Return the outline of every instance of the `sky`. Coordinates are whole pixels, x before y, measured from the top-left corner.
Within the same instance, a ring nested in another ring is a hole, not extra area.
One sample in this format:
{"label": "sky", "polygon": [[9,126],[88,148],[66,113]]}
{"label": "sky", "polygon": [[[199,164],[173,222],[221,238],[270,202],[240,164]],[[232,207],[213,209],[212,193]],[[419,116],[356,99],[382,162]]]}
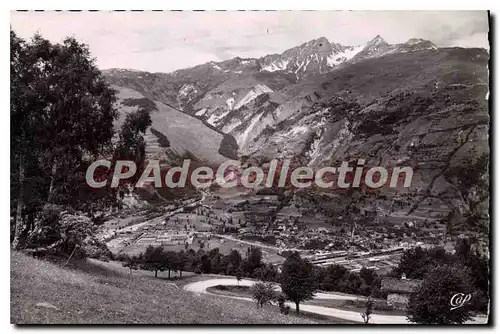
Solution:
{"label": "sky", "polygon": [[349,45],[362,45],[378,34],[389,43],[399,43],[415,37],[431,40],[438,46],[482,47],[488,49],[488,15],[486,11],[290,11],[172,12],[45,12],[11,12],[11,26],[18,35],[27,39],[37,31],[44,37],[54,42],[60,42],[65,36],[73,36],[89,45],[92,55],[101,69],[114,68],[126,68],[157,72],[168,72],[212,61],[222,61],[238,56],[243,58],[250,57],[258,58],[268,54],[279,53],[313,39],[325,36],[329,41]]}

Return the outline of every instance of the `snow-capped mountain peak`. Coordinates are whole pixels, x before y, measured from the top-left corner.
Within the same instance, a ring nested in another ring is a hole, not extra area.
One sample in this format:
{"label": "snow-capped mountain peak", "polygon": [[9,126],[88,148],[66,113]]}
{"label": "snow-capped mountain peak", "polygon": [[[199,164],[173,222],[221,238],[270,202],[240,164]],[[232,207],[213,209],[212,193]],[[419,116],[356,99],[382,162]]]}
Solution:
{"label": "snow-capped mountain peak", "polygon": [[429,50],[433,50],[437,49],[437,46],[433,43],[431,41],[420,38],[411,38],[403,44],[404,48],[408,49],[405,51],[410,51]]}
{"label": "snow-capped mountain peak", "polygon": [[388,45],[388,44],[380,35],[376,35],[372,40],[367,43],[367,46],[371,46],[374,47],[382,45]]}
{"label": "snow-capped mountain peak", "polygon": [[308,75],[320,74],[324,74],[341,65],[348,62],[357,62],[368,58],[379,57],[389,53],[408,52],[437,49],[437,48],[432,42],[418,38],[411,38],[406,43],[398,44],[389,44],[381,35],[377,35],[365,44],[356,46],[343,45],[339,43],[331,42],[325,37],[321,37],[317,39],[311,40],[296,47],[287,50],[280,54],[272,54],[258,59],[261,71],[273,72],[278,71],[282,71],[295,74],[298,79]]}
{"label": "snow-capped mountain peak", "polygon": [[287,50],[281,54],[275,54],[266,56],[259,59],[261,66],[261,70],[270,72],[279,71],[283,71],[295,74],[299,78],[309,74],[320,74],[328,72],[334,67],[350,59],[355,55],[355,51],[360,51],[359,47],[351,46],[347,46],[337,43],[332,43],[325,36],[309,41],[301,45]]}

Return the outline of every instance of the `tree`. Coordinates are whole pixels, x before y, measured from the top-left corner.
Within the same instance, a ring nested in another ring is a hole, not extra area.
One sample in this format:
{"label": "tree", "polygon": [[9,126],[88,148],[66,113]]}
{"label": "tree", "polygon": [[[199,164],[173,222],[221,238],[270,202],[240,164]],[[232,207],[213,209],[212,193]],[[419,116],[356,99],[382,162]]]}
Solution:
{"label": "tree", "polygon": [[[13,248],[23,247],[25,237],[33,226],[25,220],[25,208],[29,214],[46,203],[68,204],[69,199],[77,197],[79,202],[84,202],[86,197],[70,196],[75,190],[80,190],[85,181],[85,168],[81,168],[86,159],[103,155],[112,150],[113,122],[118,115],[114,105],[116,92],[112,90],[97,67],[86,45],[80,43],[73,38],[66,38],[61,44],[53,44],[36,34],[28,43],[19,38],[11,31],[11,169],[16,172],[11,174],[13,198],[16,202]],[[58,187],[60,196],[56,198],[55,194]]]}
{"label": "tree", "polygon": [[[340,287],[342,286],[341,281],[348,273],[347,269],[340,265],[334,264],[326,267],[325,272],[320,274],[324,277],[320,284],[321,284],[321,289],[328,291],[339,291]],[[322,271],[319,268],[318,271]]]}
{"label": "tree", "polygon": [[145,156],[145,141],[143,136],[150,125],[151,127],[152,121],[150,115],[151,109],[140,107],[135,111],[127,114],[120,130],[119,136],[119,140],[115,154],[115,160],[120,160],[127,159],[135,162],[137,166],[141,166]]}
{"label": "tree", "polygon": [[42,68],[47,58],[49,45],[39,35],[35,35],[30,44],[19,38],[12,29],[10,35],[11,52],[10,69],[11,73],[10,80],[11,107],[10,111],[11,123],[11,176],[11,192],[16,202],[15,217],[14,239],[12,244],[13,248],[17,249],[23,246],[28,227],[24,220],[24,211],[27,199],[25,183],[29,177],[27,172],[28,166],[36,163],[39,153],[36,135],[38,126],[41,121],[39,116],[46,107],[45,99],[38,87],[43,85],[44,77]]}
{"label": "tree", "polygon": [[188,259],[189,254],[184,251],[182,251],[177,254],[177,255],[176,269],[179,270],[179,275],[182,279],[182,273],[186,266],[189,260]]}
{"label": "tree", "polygon": [[[69,257],[78,258],[83,258],[87,255],[82,247],[86,241],[90,241],[90,237],[95,231],[95,227],[90,218],[72,210],[66,210],[60,206],[47,203],[44,207],[33,228],[33,232],[28,235],[26,242],[27,249],[25,251],[33,254],[44,255],[50,252],[66,255],[72,253]],[[75,250],[79,250],[77,254],[73,254]]]}
{"label": "tree", "polygon": [[226,267],[226,275],[233,275],[234,273],[234,268],[232,264],[230,263],[228,263]]}
{"label": "tree", "polygon": [[365,303],[365,309],[364,313],[361,313],[361,315],[365,324],[368,324],[371,317],[373,305],[373,301],[371,297],[367,299]]}
{"label": "tree", "polygon": [[244,269],[246,273],[251,277],[254,271],[254,270],[262,266],[262,252],[260,248],[252,246],[250,246],[247,250],[246,257],[244,261]]}
{"label": "tree", "polygon": [[261,308],[266,304],[270,303],[276,299],[277,295],[274,284],[268,283],[258,282],[251,287],[251,291],[253,298],[256,302],[258,307]]}
{"label": "tree", "polygon": [[143,261],[141,265],[142,269],[156,272],[155,273],[155,278],[157,278],[158,271],[163,272],[166,268],[166,260],[165,260],[167,256],[163,248],[159,246],[157,247],[152,246],[148,246],[145,252],[142,257],[143,257]]}
{"label": "tree", "polygon": [[178,267],[179,261],[178,255],[176,252],[172,251],[166,251],[168,252],[164,252],[164,256],[163,260],[165,268],[168,270],[168,279],[172,278],[171,277],[171,270],[177,270],[177,265]]}
{"label": "tree", "polygon": [[236,268],[240,267],[242,260],[242,258],[240,252],[236,250],[232,249],[228,256],[229,260],[229,263],[232,265],[233,269]]}
{"label": "tree", "polygon": [[220,274],[225,273],[226,268],[224,266],[223,268],[222,259],[222,253],[221,255],[218,248],[215,248],[209,251],[210,263],[210,269],[212,273]]}
{"label": "tree", "polygon": [[132,270],[136,270],[140,267],[142,259],[141,260],[141,256],[134,255],[132,256],[127,256],[122,264],[123,267],[128,267],[130,271],[130,276],[132,276]]}
{"label": "tree", "polygon": [[362,268],[360,271],[360,275],[361,277],[368,286],[372,286],[374,282],[377,277],[375,270],[371,269],[367,269],[366,267],[362,267]]}
{"label": "tree", "polygon": [[[40,88],[45,94],[47,105],[42,115],[43,119],[37,137],[38,142],[44,152],[43,161],[50,169],[50,182],[47,201],[59,203],[66,200],[64,193],[67,187],[68,178],[72,176],[84,157],[96,157],[104,153],[112,153],[113,123],[117,116],[115,91],[107,84],[102,74],[96,65],[87,46],[68,36],[61,44],[49,44],[48,52],[49,56],[44,66],[45,78],[44,84]],[[56,198],[56,187],[59,187],[60,197]]]}
{"label": "tree", "polygon": [[472,273],[470,279],[475,288],[475,292],[473,296],[472,303],[475,311],[486,312],[488,307],[489,295],[489,272],[488,257],[481,254],[481,249],[475,240],[472,240],[468,238],[458,239],[455,249],[456,250],[455,255],[458,261],[468,268],[470,273]]}
{"label": "tree", "polygon": [[301,258],[299,252],[293,252],[288,256],[283,265],[280,277],[281,289],[288,299],[294,302],[296,306],[296,312],[299,313],[299,306],[300,302],[313,298],[317,285],[313,265],[308,261]]}
{"label": "tree", "polygon": [[416,247],[405,251],[402,256],[397,268],[394,269],[393,274],[394,276],[399,277],[404,273],[409,278],[418,279],[422,279],[428,271],[429,267],[433,267],[438,264],[450,264],[454,262],[453,256],[449,254],[441,247],[435,247],[427,250],[420,247]]}
{"label": "tree", "polygon": [[209,255],[207,254],[203,254],[201,257],[201,269],[203,273],[210,273],[211,271],[211,259]]}
{"label": "tree", "polygon": [[289,306],[285,304],[286,300],[286,296],[282,293],[278,293],[276,297],[277,302],[280,309],[280,313],[285,314],[285,315],[289,313],[290,309],[290,307]]}
{"label": "tree", "polygon": [[[464,267],[457,265],[442,265],[432,268],[426,275],[421,286],[417,290],[415,294],[410,299],[407,316],[410,321],[420,324],[462,324],[467,320],[471,319],[471,304],[467,302],[465,296],[470,295],[473,289],[469,280],[469,276]],[[458,296],[463,296],[463,298],[458,298]]]}
{"label": "tree", "polygon": [[239,283],[241,279],[242,279],[244,274],[243,270],[240,265],[240,267],[238,267],[235,273],[235,274],[238,284],[239,287]]}

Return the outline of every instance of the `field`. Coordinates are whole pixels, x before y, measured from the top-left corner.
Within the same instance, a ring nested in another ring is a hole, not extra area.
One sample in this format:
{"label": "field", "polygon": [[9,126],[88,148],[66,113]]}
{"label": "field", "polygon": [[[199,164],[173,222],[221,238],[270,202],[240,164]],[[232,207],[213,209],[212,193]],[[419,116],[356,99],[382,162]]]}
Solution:
{"label": "field", "polygon": [[276,308],[260,309],[250,307],[250,303],[221,297],[205,295],[197,295],[184,291],[169,281],[161,278],[156,279],[135,273],[131,278],[122,268],[112,268],[103,263],[88,261],[73,264],[74,268],[63,268],[55,264],[35,259],[13,251],[11,257],[11,323],[20,324],[203,324],[239,324],[243,323],[258,324],[317,323],[321,321],[282,315]]}

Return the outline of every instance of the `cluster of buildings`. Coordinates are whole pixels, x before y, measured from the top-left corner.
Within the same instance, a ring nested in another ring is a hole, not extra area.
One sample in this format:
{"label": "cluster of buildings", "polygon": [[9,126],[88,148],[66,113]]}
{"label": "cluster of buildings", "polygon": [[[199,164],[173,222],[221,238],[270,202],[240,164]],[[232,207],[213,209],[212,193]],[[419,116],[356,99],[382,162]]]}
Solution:
{"label": "cluster of buildings", "polygon": [[135,242],[138,244],[143,244],[157,246],[177,245],[182,244],[192,244],[194,237],[194,231],[187,231],[171,230],[164,232],[160,233],[150,232],[146,232],[139,236]]}
{"label": "cluster of buildings", "polygon": [[[193,202],[194,206],[188,211],[185,206],[183,212],[176,212],[163,222],[142,227],[129,236],[130,242],[141,246],[148,245],[167,245],[192,244],[196,236],[215,234],[229,234],[241,240],[263,242],[283,250],[300,249],[303,253],[324,256],[317,264],[326,265],[333,263],[341,264],[355,271],[363,267],[376,269],[393,267],[399,258],[393,254],[374,254],[390,249],[404,249],[409,247],[442,245],[446,238],[444,225],[432,219],[427,225],[427,220],[414,219],[389,219],[390,212],[408,204],[405,197],[401,196],[394,201],[391,209],[383,208],[389,215],[380,215],[376,205],[366,205],[360,208],[359,216],[364,221],[356,223],[346,217],[335,217],[321,211],[316,211],[313,206],[302,203],[291,202],[284,206],[282,200],[276,195],[253,194],[247,197],[223,199],[217,198],[201,202]],[[334,255],[325,257],[324,252],[329,252]]]}
{"label": "cluster of buildings", "polygon": [[[444,229],[440,226],[430,231],[424,231],[417,227],[416,221],[406,219],[395,222],[377,220],[377,214],[376,209],[370,207],[362,209],[360,216],[369,223],[364,222],[355,230],[352,222],[346,222],[343,217],[333,218],[320,213],[311,214],[299,205],[291,204],[283,208],[277,195],[254,195],[253,196],[232,201],[227,208],[218,211],[241,214],[242,219],[231,219],[231,223],[236,227],[237,234],[240,239],[251,239],[269,242],[283,249],[297,248],[302,249],[333,250],[344,250],[352,248],[357,251],[366,251],[399,247],[409,247],[414,246],[419,242],[427,244],[436,242],[444,237]],[[210,209],[210,215],[214,218],[217,210]],[[218,219],[225,222],[230,221],[225,217],[220,216]]]}

